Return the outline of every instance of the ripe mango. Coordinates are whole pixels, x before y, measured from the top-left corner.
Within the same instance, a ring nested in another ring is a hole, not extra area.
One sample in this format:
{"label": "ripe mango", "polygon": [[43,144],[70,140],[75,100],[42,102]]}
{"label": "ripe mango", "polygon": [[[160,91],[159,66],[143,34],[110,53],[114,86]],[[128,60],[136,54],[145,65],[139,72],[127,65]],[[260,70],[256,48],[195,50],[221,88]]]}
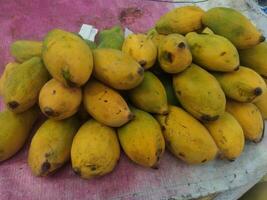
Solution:
{"label": "ripe mango", "polygon": [[214,33],[225,37],[231,41],[238,49],[245,49],[250,48],[265,40],[265,39],[262,35],[252,23],[246,17],[236,10],[230,8],[220,7],[216,7],[208,10],[202,17],[202,21],[204,25],[209,27]]}
{"label": "ripe mango", "polygon": [[37,131],[32,139],[29,150],[28,159],[28,164],[32,172],[36,176],[46,176],[50,174],[58,169],[66,163],[70,158],[70,154],[73,138],[79,128],[80,122],[74,117],[68,119],[57,121],[50,119],[43,123]]}
{"label": "ripe mango", "polygon": [[215,142],[220,151],[221,158],[225,158],[231,161],[233,161],[238,157],[240,156],[243,151],[244,147],[245,140],[243,131],[241,126],[237,120],[230,114],[230,113],[226,112],[217,120],[212,122],[209,122],[204,124],[209,131]]}
{"label": "ripe mango", "polygon": [[161,17],[156,23],[155,27],[159,34],[169,34],[174,33],[185,34],[189,32],[200,30],[202,27],[201,19],[204,14],[204,10],[196,6],[186,6],[182,7],[179,7],[174,9],[162,16]]}
{"label": "ripe mango", "polygon": [[225,95],[230,98],[240,102],[248,102],[257,101],[265,92],[266,94],[266,85],[262,77],[253,70],[249,68],[240,66],[238,70],[233,72],[227,73],[218,73],[214,74],[221,86],[224,91]]}
{"label": "ripe mango", "polygon": [[67,86],[75,86],[79,87],[87,82],[91,75],[93,67],[93,57],[90,48],[85,41],[75,34],[58,29],[54,29],[47,34],[44,40],[43,46],[42,53],[43,60],[48,70],[53,77]]}
{"label": "ripe mango", "polygon": [[46,116],[55,120],[61,120],[69,117],[75,114],[78,110],[82,100],[82,92],[80,88],[72,87],[73,88],[67,87],[60,82],[54,79],[52,79],[46,83],[42,88],[39,95],[39,105],[42,111]]}
{"label": "ripe mango", "polygon": [[158,50],[158,60],[162,69],[166,72],[169,73],[177,73],[182,71],[188,67],[192,62],[192,55],[187,44],[185,37],[181,35],[177,34],[171,34],[163,38],[159,45]]}
{"label": "ripe mango", "polygon": [[90,179],[96,177],[102,176],[106,174],[111,172],[115,167],[119,159],[120,155],[120,148],[118,140],[116,134],[115,130],[96,121],[92,119],[83,124],[74,138],[71,149],[71,155],[72,167],[75,173],[81,177],[86,179]]}
{"label": "ripe mango", "polygon": [[239,57],[238,52],[234,45],[227,39],[221,36],[214,34],[199,34],[195,32],[191,32],[186,35],[187,42],[190,48],[193,58],[193,62],[199,65],[208,70],[215,71],[227,72],[236,70],[239,66]]}
{"label": "ripe mango", "polygon": [[132,58],[127,54],[118,50],[101,48],[102,49],[97,49],[93,51],[94,61],[94,76],[102,82],[116,89],[122,90],[126,90],[131,89],[135,87],[140,84],[143,80],[144,74],[144,69]]}
{"label": "ripe mango", "polygon": [[227,112],[228,112],[234,116],[237,121],[238,121],[242,128],[246,139],[254,142],[257,143],[261,141],[264,135],[264,122],[259,109],[254,104],[250,103],[243,103],[232,101],[227,101],[226,108]]}
{"label": "ripe mango", "polygon": [[267,78],[267,64],[266,60],[267,56],[267,42],[263,42],[251,48],[242,50],[239,51],[241,65],[247,66],[251,68],[261,75]]}
{"label": "ripe mango", "polygon": [[97,48],[111,48],[121,50],[124,40],[124,33],[121,27],[119,26],[115,26],[110,29],[106,29],[99,32],[96,39],[98,44]]}
{"label": "ripe mango", "polygon": [[157,48],[153,42],[149,37],[144,34],[130,34],[125,40],[122,47],[122,51],[128,54],[138,62],[144,69],[148,69],[152,67],[154,64],[156,60],[157,56]]}
{"label": "ripe mango", "polygon": [[14,112],[18,113],[23,112],[27,110],[35,104],[38,100],[39,92],[43,86],[49,79],[49,74],[42,62],[41,57],[34,57],[28,60],[11,70],[3,84],[4,89],[3,93],[3,97],[4,101],[8,108]]}
{"label": "ripe mango", "polygon": [[213,121],[218,119],[220,115],[224,113],[225,109],[225,105],[226,101],[224,93],[216,79],[209,73],[205,70],[195,64],[191,64],[191,66],[187,69],[181,73],[177,74],[173,76],[173,86],[177,97],[182,106],[191,114],[198,119],[204,121]]}
{"label": "ripe mango", "polygon": [[160,34],[157,32],[155,28],[154,28],[150,30],[149,30],[147,34],[148,38],[150,38],[156,47],[158,47],[161,41],[166,35]]}
{"label": "ripe mango", "polygon": [[151,72],[148,71],[144,73],[144,79],[142,83],[140,85],[133,89],[128,92],[129,98],[133,104],[136,107],[148,112],[154,113],[163,114],[168,112],[168,105],[166,92],[164,87],[160,80]]}
{"label": "ripe mango", "polygon": [[165,142],[161,131],[160,126],[156,120],[153,116],[146,112],[135,108],[131,108],[135,116],[135,118],[130,122],[123,126],[118,129],[118,135],[120,143],[124,151],[129,158],[134,162],[142,166],[147,167],[157,168],[159,161],[163,154],[165,149]]}
{"label": "ripe mango", "polygon": [[107,86],[95,80],[90,80],[86,85],[84,89],[83,101],[85,108],[91,116],[100,122],[108,126],[117,127],[121,126],[129,121],[134,117],[128,106],[126,102],[123,98],[118,92]]}
{"label": "ripe mango", "polygon": [[11,62],[6,65],[4,70],[0,78],[0,96],[4,95],[3,94],[4,87],[4,83],[12,70],[18,66],[19,64],[15,62]]}
{"label": "ripe mango", "polygon": [[0,112],[0,122],[1,126],[0,133],[0,161],[3,161],[11,157],[20,150],[23,146],[29,135],[31,129],[38,116],[39,112],[38,108],[34,107],[22,113],[16,114],[8,110],[3,110],[5,111]]}
{"label": "ripe mango", "polygon": [[31,58],[37,56],[41,57],[42,53],[42,50],[43,42],[39,41],[22,40],[18,40],[11,44],[11,54],[15,59],[15,60],[19,62],[23,62],[30,59]]}
{"label": "ripe mango", "polygon": [[[267,119],[267,92],[265,93],[255,102],[254,103],[259,109],[262,115],[263,119]],[[267,85],[267,81],[265,78],[265,82]]]}
{"label": "ripe mango", "polygon": [[166,143],[167,148],[178,158],[189,164],[200,164],[215,159],[218,149],[214,141],[210,135],[207,129],[198,121],[189,114],[182,109],[178,107],[174,106],[169,106],[169,113],[166,115],[157,115],[157,119],[162,127],[163,133]]}

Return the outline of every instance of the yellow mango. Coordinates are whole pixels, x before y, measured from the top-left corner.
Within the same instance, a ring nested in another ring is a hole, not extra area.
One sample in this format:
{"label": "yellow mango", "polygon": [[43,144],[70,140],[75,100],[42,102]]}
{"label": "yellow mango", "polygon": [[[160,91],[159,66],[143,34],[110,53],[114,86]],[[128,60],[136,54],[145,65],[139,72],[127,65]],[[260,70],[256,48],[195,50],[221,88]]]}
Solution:
{"label": "yellow mango", "polygon": [[262,35],[252,23],[246,17],[236,10],[231,8],[221,7],[210,8],[203,16],[202,19],[203,24],[211,29],[214,33],[225,37],[231,41],[238,49],[243,49],[250,48],[255,45],[265,40],[265,39]]}
{"label": "yellow mango", "polygon": [[240,156],[243,151],[244,147],[245,140],[243,131],[241,126],[237,120],[230,114],[230,113],[226,112],[217,120],[212,122],[209,122],[204,124],[209,131],[220,151],[221,157],[233,161],[238,157]]}
{"label": "yellow mango", "polygon": [[267,90],[266,85],[262,77],[253,70],[249,68],[240,66],[239,69],[233,72],[225,73],[218,73],[214,74],[221,86],[224,91],[225,95],[230,98],[240,102],[248,102],[257,101]]}
{"label": "yellow mango", "polygon": [[0,122],[1,126],[0,131],[0,161],[3,161],[11,157],[21,149],[25,143],[29,135],[33,125],[37,118],[39,113],[38,107],[34,107],[22,113],[16,114],[8,110],[3,110],[5,111],[0,112]]}
{"label": "yellow mango", "polygon": [[[267,92],[265,93],[255,102],[254,103],[259,109],[262,115],[263,119],[265,119],[266,121],[267,117]],[[265,82],[267,85],[267,81],[265,78]]]}
{"label": "yellow mango", "polygon": [[91,116],[100,122],[108,126],[117,127],[121,126],[129,121],[134,117],[128,106],[126,102],[123,98],[118,92],[107,86],[95,80],[90,80],[86,85],[84,89],[83,101],[85,108]]}
{"label": "yellow mango", "polygon": [[161,39],[162,41],[165,36],[166,38],[166,35],[160,34],[157,32],[155,28],[154,28],[150,30],[149,30],[147,34],[147,37],[150,38],[155,45],[157,47],[158,47],[161,41]]}
{"label": "yellow mango", "polygon": [[28,164],[32,172],[36,176],[47,176],[61,167],[70,159],[70,154],[73,138],[79,128],[80,122],[75,118],[74,117],[60,121],[57,121],[50,119],[43,123],[37,131],[32,139],[29,150],[28,157]]}
{"label": "yellow mango", "polygon": [[101,48],[102,49],[96,49],[93,51],[94,61],[94,76],[102,82],[116,89],[122,90],[126,90],[134,88],[142,82],[144,75],[144,69],[132,58],[127,54],[118,50]]}
{"label": "yellow mango", "polygon": [[37,56],[41,57],[42,53],[42,45],[43,45],[42,41],[38,41],[22,40],[18,40],[11,44],[11,54],[15,59],[15,60],[19,62],[23,62],[30,59],[31,58]]}
{"label": "yellow mango", "polygon": [[52,79],[46,83],[42,88],[39,95],[39,105],[42,111],[46,116],[55,120],[61,120],[69,117],[75,114],[78,110],[82,100],[82,92],[80,88],[72,87],[73,88],[67,87],[60,82],[54,79]]}
{"label": "yellow mango", "polygon": [[264,135],[264,122],[259,109],[254,104],[250,103],[243,103],[231,101],[227,101],[226,108],[227,112],[228,112],[234,116],[237,121],[238,121],[242,128],[246,139],[254,142],[257,143],[261,141]]}
{"label": "yellow mango", "polygon": [[193,63],[190,67],[183,72],[173,76],[173,86],[177,97],[182,106],[191,114],[198,119],[205,121],[213,121],[219,118],[219,116],[223,114],[225,110],[225,106],[226,100],[224,93],[216,79],[209,73],[200,67],[194,64]]}
{"label": "yellow mango", "polygon": [[90,48],[85,41],[75,34],[58,29],[54,29],[47,34],[44,40],[43,46],[42,53],[43,60],[48,70],[53,77],[67,86],[75,86],[79,87],[87,82],[91,75],[93,67],[93,57]]}
{"label": "yellow mango", "polygon": [[144,79],[142,83],[138,86],[132,90],[128,91],[129,99],[130,99],[134,106],[148,112],[154,113],[163,114],[168,112],[168,105],[166,92],[164,87],[160,80],[151,72],[148,71],[144,73]]}
{"label": "yellow mango", "polygon": [[165,34],[177,33],[181,34],[185,34],[189,32],[200,30],[202,27],[201,19],[204,14],[204,10],[196,6],[186,6],[182,7],[179,7],[174,9],[170,11],[164,15],[157,21],[155,27],[158,32],[158,33]]}
{"label": "yellow mango", "polygon": [[163,154],[165,149],[165,142],[161,131],[160,126],[156,120],[150,114],[138,109],[132,108],[133,114],[134,112],[135,117],[132,121],[123,126],[118,129],[118,135],[120,143],[124,151],[129,158],[134,162],[142,166],[147,167],[157,168],[159,161]]}
{"label": "yellow mango", "polygon": [[162,39],[159,45],[158,50],[158,60],[160,64],[160,66],[163,70],[164,71],[168,73],[177,73],[182,71],[186,69],[192,62],[192,55],[187,44],[185,37],[181,35],[177,34],[170,34]]}
{"label": "yellow mango", "polygon": [[3,92],[3,97],[4,101],[8,108],[14,112],[18,113],[23,112],[27,110],[35,104],[38,100],[39,92],[43,86],[49,79],[49,74],[42,62],[41,57],[34,57],[28,60],[11,70],[3,84],[4,91]]}
{"label": "yellow mango", "polygon": [[83,124],[75,136],[72,144],[71,151],[71,157],[72,167],[75,173],[81,177],[86,179],[90,179],[96,177],[102,176],[106,174],[111,172],[115,167],[119,159],[120,155],[120,148],[118,140],[116,134],[115,130],[96,121],[92,119]]}
{"label": "yellow mango", "polygon": [[162,127],[163,133],[166,143],[167,148],[178,158],[189,164],[200,164],[215,159],[218,152],[218,149],[214,141],[210,135],[207,129],[198,121],[189,114],[182,109],[178,107],[174,106],[169,106],[169,113],[166,115],[157,115],[157,119]]}
{"label": "yellow mango", "polygon": [[4,95],[3,94],[4,86],[3,87],[4,83],[12,70],[19,65],[19,64],[15,62],[11,62],[6,65],[4,70],[0,78],[0,96]]}
{"label": "yellow mango", "polygon": [[247,66],[254,70],[258,73],[266,78],[267,78],[267,64],[266,60],[267,56],[267,42],[263,42],[251,48],[242,50],[239,51],[241,65]]}
{"label": "yellow mango", "polygon": [[186,35],[187,42],[190,48],[193,58],[193,62],[199,65],[208,70],[215,71],[227,72],[236,70],[239,66],[239,55],[237,50],[233,44],[227,39],[221,36],[214,34],[199,34],[195,32],[191,32]]}

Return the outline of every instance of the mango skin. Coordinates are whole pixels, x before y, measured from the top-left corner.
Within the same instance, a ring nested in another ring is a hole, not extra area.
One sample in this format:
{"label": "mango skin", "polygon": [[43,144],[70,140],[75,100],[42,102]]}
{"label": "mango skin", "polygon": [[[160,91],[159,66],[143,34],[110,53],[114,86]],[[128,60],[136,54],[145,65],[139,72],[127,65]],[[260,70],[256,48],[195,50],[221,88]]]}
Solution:
{"label": "mango skin", "polygon": [[204,14],[204,10],[196,6],[186,6],[182,7],[179,7],[174,9],[162,16],[161,17],[156,23],[155,28],[159,34],[169,34],[173,33],[186,34],[189,32],[200,30],[202,27],[201,19]]}
{"label": "mango skin", "polygon": [[75,173],[82,178],[87,179],[91,179],[95,177],[99,177],[111,172],[115,167],[120,157],[120,148],[117,136],[115,130],[96,121],[92,119],[83,124],[74,138],[71,150],[71,157],[72,167]]}
{"label": "mango skin", "polygon": [[243,15],[239,12],[231,8],[219,7],[209,9],[203,16],[202,19],[203,24],[211,29],[214,33],[225,37],[231,41],[238,49],[245,49],[250,48],[264,41],[266,39],[262,35],[252,23]]}
{"label": "mango skin", "polygon": [[[261,113],[264,120],[266,120],[267,118],[267,92],[265,93],[255,102],[254,103],[259,109]],[[267,81],[265,78],[265,82],[267,86]]]}
{"label": "mango skin", "polygon": [[174,106],[169,106],[169,113],[166,115],[157,115],[156,117],[160,124],[162,128],[167,147],[171,152],[174,156],[180,159],[188,164],[199,164],[207,162],[214,159],[218,153],[218,149],[214,141],[210,135],[207,129],[198,121],[189,114],[182,109],[178,107]]}
{"label": "mango skin", "polygon": [[217,79],[219,82],[224,92],[227,97],[240,102],[248,102],[257,101],[262,95],[266,93],[266,85],[262,77],[253,70],[249,68],[241,66],[240,65],[239,69],[233,72],[229,73],[218,73],[214,74]]}
{"label": "mango skin", "polygon": [[160,126],[156,120],[148,113],[141,110],[135,108],[131,108],[135,116],[133,120],[122,127],[118,128],[118,135],[120,143],[124,151],[129,158],[134,162],[142,166],[146,167],[157,168],[160,160],[165,150],[165,142],[161,130]]}
{"label": "mango skin", "polygon": [[244,134],[241,126],[237,120],[230,114],[230,113],[226,112],[217,120],[212,122],[209,122],[204,124],[205,126],[209,131],[216,144],[220,151],[221,158],[225,158],[229,160],[229,161],[233,161],[238,157],[240,156],[243,151],[245,142]]}
{"label": "mango skin", "polygon": [[227,39],[221,36],[214,34],[198,34],[195,32],[191,32],[186,35],[187,42],[190,48],[193,58],[193,62],[199,65],[208,70],[226,72],[233,71],[239,67],[239,55],[237,50],[233,44]]}
{"label": "mango skin", "polygon": [[0,112],[0,122],[1,126],[0,133],[0,161],[3,161],[13,156],[14,155],[22,148],[26,141],[29,135],[31,130],[34,123],[38,117],[39,113],[39,111],[37,107],[35,107],[30,109],[25,112],[18,114],[16,114],[8,110],[3,110],[5,111]]}
{"label": "mango skin", "polygon": [[267,65],[266,61],[267,55],[267,42],[263,42],[251,48],[242,50],[239,50],[240,60],[241,64],[245,66],[247,66],[254,70],[261,75],[267,78]]}
{"label": "mango skin", "polygon": [[154,28],[150,30],[149,30],[147,34],[147,37],[151,39],[155,46],[158,47],[160,43],[166,35],[160,34],[157,32],[155,28]]}
{"label": "mango skin", "polygon": [[4,83],[9,75],[11,71],[19,65],[20,64],[15,62],[11,62],[6,65],[4,70],[0,78],[0,96],[4,95],[3,94],[4,86],[3,87]]}
{"label": "mango skin", "polygon": [[205,70],[198,66],[193,63],[190,67],[183,72],[173,76],[173,86],[177,97],[182,106],[191,114],[198,119],[202,121],[213,121],[219,118],[219,116],[223,114],[225,110],[226,99],[223,91],[214,76],[213,76]]}
{"label": "mango skin", "polygon": [[16,113],[24,112],[34,105],[38,100],[39,92],[43,86],[49,79],[49,74],[42,62],[41,57],[34,57],[27,61],[26,61],[13,69],[9,74],[7,78],[3,84],[4,89],[3,94],[3,98],[5,103],[9,109]]}
{"label": "mango skin", "polygon": [[43,44],[42,54],[43,60],[46,66],[52,77],[61,82],[65,85],[71,87],[75,86],[79,87],[86,83],[90,77],[93,69],[93,57],[90,48],[85,41],[75,34],[58,29],[54,29],[48,33],[45,37]]}
{"label": "mango skin", "polygon": [[106,29],[99,32],[97,36],[97,42],[98,44],[97,48],[109,48],[121,50],[124,40],[124,33],[121,27],[119,26],[115,26],[110,29]]}
{"label": "mango skin", "polygon": [[133,89],[128,92],[129,98],[133,104],[136,107],[148,112],[154,113],[163,114],[168,112],[168,105],[166,92],[164,87],[160,80],[151,72],[148,71],[144,73],[144,79],[142,83],[140,85]]}
{"label": "mango skin", "polygon": [[128,106],[126,102],[123,98],[118,92],[96,80],[90,80],[86,85],[84,89],[83,100],[84,106],[88,113],[94,118],[105,125],[113,127],[117,127],[121,126],[129,121],[134,117]]}
{"label": "mango skin", "polygon": [[157,48],[153,42],[149,37],[144,34],[131,34],[126,37],[122,47],[122,51],[128,54],[138,62],[144,69],[148,69],[152,67],[154,64],[156,60],[157,56]]}
{"label": "mango skin", "polygon": [[192,62],[192,55],[189,49],[188,45],[184,36],[177,34],[170,34],[162,39],[158,48],[158,60],[160,64],[160,67],[167,73],[177,73],[182,71],[186,69]]}
{"label": "mango skin", "polygon": [[237,121],[238,121],[242,128],[244,133],[245,138],[250,141],[257,143],[261,141],[264,135],[264,122],[259,109],[254,104],[250,103],[243,103],[232,101],[227,101],[226,107],[226,111],[233,115]]}
{"label": "mango skin", "polygon": [[15,59],[15,60],[19,62],[23,62],[30,59],[30,58],[38,56],[39,57],[41,57],[42,53],[42,45],[43,45],[42,41],[37,41],[23,40],[19,40],[17,41],[16,41],[11,44],[11,48],[10,50],[11,54]]}
{"label": "mango skin", "polygon": [[82,101],[82,92],[80,88],[73,87],[71,88],[67,87],[60,82],[54,79],[52,79],[46,83],[42,88],[39,95],[39,105],[43,113],[44,114],[48,117],[55,120],[60,120],[65,119],[73,115],[77,112]]}
{"label": "mango skin", "polygon": [[134,88],[142,82],[144,77],[144,69],[132,58],[129,55],[118,50],[112,49],[100,48],[102,49],[97,49],[93,51],[94,61],[94,76],[99,80],[107,85],[119,90],[126,90]]}
{"label": "mango skin", "polygon": [[44,122],[41,126],[36,132],[31,142],[28,155],[28,164],[34,176],[46,176],[50,174],[58,169],[67,162],[70,158],[70,154],[72,143],[73,138],[79,128],[80,122],[74,117],[61,121],[57,121],[50,119]]}

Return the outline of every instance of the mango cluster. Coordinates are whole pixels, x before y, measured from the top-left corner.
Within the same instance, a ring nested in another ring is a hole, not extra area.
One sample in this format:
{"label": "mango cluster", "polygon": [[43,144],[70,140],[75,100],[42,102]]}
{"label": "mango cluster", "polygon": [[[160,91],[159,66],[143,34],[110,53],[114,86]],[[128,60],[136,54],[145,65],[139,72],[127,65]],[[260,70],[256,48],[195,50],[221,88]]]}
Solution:
{"label": "mango cluster", "polygon": [[146,33],[131,34],[124,38],[122,28],[117,26],[102,31],[98,34],[96,42],[84,40],[77,34],[58,29],[51,30],[42,41],[29,41],[25,40],[15,41],[11,46],[11,53],[16,61],[7,64],[0,80],[0,92],[6,106],[5,110],[0,113],[0,162],[10,158],[23,146],[40,113],[46,117],[45,121],[37,130],[32,139],[28,156],[29,167],[35,176],[46,176],[54,172],[70,160],[74,172],[79,176],[86,179],[102,176],[113,171],[120,157],[121,147],[130,160],[142,166],[157,169],[166,147],[177,158],[189,164],[202,164],[217,158],[233,161],[238,158],[244,150],[245,140],[257,143],[262,140],[264,131],[264,121],[267,117],[267,61],[267,45],[263,36],[247,18],[232,8],[215,7],[207,11],[195,6],[186,6],[174,9],[162,16],[151,30]]}

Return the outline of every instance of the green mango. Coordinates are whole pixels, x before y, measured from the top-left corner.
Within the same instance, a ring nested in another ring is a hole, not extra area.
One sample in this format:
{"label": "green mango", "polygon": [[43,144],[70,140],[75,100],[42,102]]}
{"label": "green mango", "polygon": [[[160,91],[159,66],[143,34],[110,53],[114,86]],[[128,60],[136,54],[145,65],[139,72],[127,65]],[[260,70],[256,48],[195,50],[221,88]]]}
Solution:
{"label": "green mango", "polygon": [[97,48],[111,48],[121,50],[124,40],[124,36],[122,28],[119,26],[115,26],[110,29],[107,29],[100,31],[97,37],[97,41],[98,45]]}

